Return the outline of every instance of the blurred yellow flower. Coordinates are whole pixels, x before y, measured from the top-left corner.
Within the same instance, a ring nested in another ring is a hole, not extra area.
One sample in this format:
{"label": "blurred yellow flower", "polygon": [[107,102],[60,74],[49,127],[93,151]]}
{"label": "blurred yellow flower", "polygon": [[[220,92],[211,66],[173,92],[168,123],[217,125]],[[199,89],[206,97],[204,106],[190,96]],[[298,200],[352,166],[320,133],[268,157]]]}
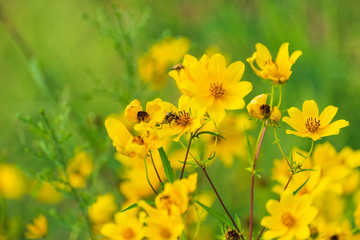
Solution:
{"label": "blurred yellow flower", "polygon": [[97,196],[96,201],[96,202],[91,205],[88,209],[88,215],[91,222],[93,226],[93,230],[96,232],[99,232],[102,226],[107,222],[111,221],[113,215],[117,209],[117,206],[115,201],[115,197],[111,194],[105,194]]}
{"label": "blurred yellow flower", "polygon": [[114,218],[116,222],[109,222],[103,225],[101,229],[101,234],[111,240],[139,240],[143,239],[144,235],[143,230],[143,221],[139,220],[136,215],[137,211],[132,210],[128,210],[128,211],[116,213]]}
{"label": "blurred yellow flower", "polygon": [[75,188],[82,188],[86,187],[87,182],[87,178],[89,177],[93,170],[93,161],[91,155],[90,155],[84,151],[78,151],[73,158],[69,160],[69,163],[66,169],[67,174],[70,185]]}
{"label": "blurred yellow flower", "polygon": [[24,236],[28,239],[34,239],[41,238],[45,237],[48,233],[48,223],[46,217],[42,214],[41,214],[36,218],[34,218],[33,223],[30,223],[26,225],[27,231]]}
{"label": "blurred yellow flower", "polygon": [[355,223],[359,230],[360,228],[360,202],[359,204],[358,202],[357,207],[354,213]]}
{"label": "blurred yellow flower", "polygon": [[151,82],[151,87],[158,88],[162,86],[166,83],[167,79],[167,73],[170,67],[178,63],[184,55],[189,49],[190,45],[190,41],[184,37],[177,39],[173,37],[166,37],[161,41],[153,45],[149,50],[149,51],[139,58],[138,63],[138,70],[140,78],[145,82]]}
{"label": "blurred yellow flower", "polygon": [[24,195],[25,191],[25,178],[23,174],[15,165],[9,164],[0,163],[0,198],[3,197],[11,199],[18,199],[20,198]]}
{"label": "blurred yellow flower", "polygon": [[[148,215],[146,219],[145,218],[146,227],[144,227],[144,231],[145,237],[150,240],[178,240],[178,238],[181,234],[185,228],[179,208],[174,205],[170,205],[170,211],[163,209],[159,209],[151,207],[150,205],[143,201],[141,201],[137,204],[146,211]],[[169,216],[169,212],[171,213]]]}
{"label": "blurred yellow flower", "polygon": [[168,211],[169,215],[171,215],[171,210],[175,205],[179,210],[181,215],[187,211],[189,202],[189,193],[195,192],[197,181],[197,173],[191,175],[185,179],[177,180],[173,183],[166,183],[163,192],[158,195],[155,200],[156,207],[159,209],[164,209]]}
{"label": "blurred yellow flower", "polygon": [[286,132],[288,134],[293,134],[302,137],[306,137],[311,138],[315,141],[325,136],[334,135],[339,134],[340,129],[349,125],[349,122],[345,120],[339,120],[334,122],[330,124],[336,113],[338,108],[331,106],[326,107],[320,115],[319,114],[318,106],[314,100],[308,100],[303,103],[302,111],[294,107],[288,108],[288,113],[290,117],[284,117],[282,120],[297,131],[287,129]]}
{"label": "blurred yellow flower", "polygon": [[229,110],[242,109],[246,105],[243,99],[252,89],[252,85],[250,82],[240,81],[243,75],[245,67],[241,61],[234,62],[230,66],[226,67],[225,57],[220,54],[215,54],[210,58],[205,54],[199,61],[194,57],[189,55],[185,55],[182,65],[183,67],[177,70],[172,70],[169,74],[176,82],[182,94],[191,97],[191,105],[193,108],[206,107],[210,116],[214,121],[219,122],[225,117],[225,109]]}
{"label": "blurred yellow flower", "polygon": [[264,239],[269,239],[278,238],[282,240],[288,239],[288,240],[296,238],[297,239],[307,239],[310,235],[310,230],[308,225],[312,222],[316,215],[318,211],[316,208],[311,206],[311,199],[310,195],[293,195],[292,191],[286,190],[281,195],[280,201],[270,199],[266,204],[266,208],[270,215],[265,217],[261,220],[261,224],[268,229],[263,235]]}
{"label": "blurred yellow flower", "polygon": [[33,193],[35,197],[36,200],[42,203],[53,204],[58,203],[62,198],[62,196],[60,192],[56,190],[56,189],[53,184],[46,182],[41,182],[39,181],[35,183]]}
{"label": "blurred yellow flower", "polygon": [[[253,53],[252,57],[247,58],[246,62],[247,61],[258,76],[264,79],[270,79],[274,83],[279,84],[283,84],[287,82],[292,72],[291,67],[302,54],[302,52],[298,50],[292,53],[290,57],[288,50],[289,43],[283,43],[280,48],[275,63],[268,49],[261,43],[257,43],[255,47],[256,47],[256,52]],[[258,68],[253,65],[255,60]]]}
{"label": "blurred yellow flower", "polygon": [[271,106],[266,104],[267,99],[268,95],[266,94],[261,94],[252,99],[248,105],[247,104],[247,109],[250,116],[257,119],[263,119],[270,118],[270,119],[273,124],[277,124],[280,121],[281,117],[281,113],[277,106],[273,106],[271,109]]}

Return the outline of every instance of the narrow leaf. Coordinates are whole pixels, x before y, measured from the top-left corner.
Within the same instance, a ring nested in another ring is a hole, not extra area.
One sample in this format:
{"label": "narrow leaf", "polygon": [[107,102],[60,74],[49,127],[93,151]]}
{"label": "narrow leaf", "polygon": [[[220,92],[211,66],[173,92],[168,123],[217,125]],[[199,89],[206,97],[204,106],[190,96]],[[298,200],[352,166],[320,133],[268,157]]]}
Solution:
{"label": "narrow leaf", "polygon": [[169,181],[172,183],[174,182],[174,172],[172,167],[163,148],[162,147],[158,149],[158,151],[160,155],[164,169],[166,175]]}
{"label": "narrow leaf", "polygon": [[220,221],[220,222],[224,224],[228,224],[228,218],[214,210],[209,207],[198,201],[196,202],[205,210],[210,214]]}
{"label": "narrow leaf", "polygon": [[221,135],[220,134],[209,131],[200,131],[202,132],[198,132],[195,137],[197,137],[198,139],[199,135],[204,134],[209,134],[214,136],[219,137],[225,140],[227,139]]}
{"label": "narrow leaf", "polygon": [[310,175],[305,182],[296,190],[293,192],[293,195],[296,195],[305,185],[308,181],[310,177]]}
{"label": "narrow leaf", "polygon": [[252,170],[253,162],[253,158],[252,149],[247,133],[245,128],[244,127],[244,131],[246,139],[247,145],[247,149],[248,157],[251,168]]}
{"label": "narrow leaf", "polygon": [[[138,203],[134,203],[136,204],[133,204],[126,208],[120,211],[120,212],[124,212],[134,208],[138,207]],[[152,201],[144,201],[151,205],[152,205],[156,204]]]}

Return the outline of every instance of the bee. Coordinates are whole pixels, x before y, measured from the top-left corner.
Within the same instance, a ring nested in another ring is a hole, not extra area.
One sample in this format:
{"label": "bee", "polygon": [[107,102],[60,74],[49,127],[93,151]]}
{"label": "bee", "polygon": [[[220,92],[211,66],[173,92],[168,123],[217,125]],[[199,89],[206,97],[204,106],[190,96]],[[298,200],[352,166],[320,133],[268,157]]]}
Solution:
{"label": "bee", "polygon": [[177,120],[179,118],[177,114],[175,112],[171,111],[169,112],[167,112],[165,116],[163,121],[161,123],[161,129],[164,123],[165,124],[169,124],[170,128],[172,126],[170,125],[172,121]]}
{"label": "bee", "polygon": [[270,115],[270,107],[271,106],[267,105],[264,104],[260,106],[260,110],[263,115],[267,117]]}
{"label": "bee", "polygon": [[179,70],[186,68],[181,64],[183,63],[180,63],[176,65],[171,68],[171,70],[172,70],[181,71]]}
{"label": "bee", "polygon": [[149,122],[150,118],[148,113],[145,111],[139,111],[137,114],[137,118],[138,122]]}

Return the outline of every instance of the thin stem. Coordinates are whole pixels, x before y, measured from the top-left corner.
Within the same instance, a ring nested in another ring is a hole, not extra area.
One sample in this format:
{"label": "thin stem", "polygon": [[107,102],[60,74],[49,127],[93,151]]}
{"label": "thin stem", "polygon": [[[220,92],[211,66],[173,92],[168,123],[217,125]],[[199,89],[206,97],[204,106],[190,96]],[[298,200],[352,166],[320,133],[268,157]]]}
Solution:
{"label": "thin stem", "polygon": [[265,134],[267,121],[262,125],[262,128],[260,132],[260,139],[258,142],[257,149],[253,164],[251,180],[251,184],[250,209],[250,218],[249,235],[249,239],[251,240],[252,238],[253,219],[253,210],[254,198],[255,172],[257,160],[259,156],[259,155],[263,140]]}
{"label": "thin stem", "polygon": [[258,240],[259,240],[264,231],[265,231],[266,227],[263,227],[257,239]]}
{"label": "thin stem", "polygon": [[180,181],[183,177],[183,176],[185,169],[186,163],[190,149],[192,140],[195,135],[196,134],[191,134],[189,141],[189,142],[185,156],[184,162],[182,170],[180,177]]}
{"label": "thin stem", "polygon": [[279,85],[279,98],[277,106],[279,109],[282,101],[282,87],[283,86]]}
{"label": "thin stem", "polygon": [[158,195],[158,194],[152,185],[148,176],[148,172],[147,167],[146,158],[144,158],[144,162],[145,168],[146,178],[151,188],[156,195]]}
{"label": "thin stem", "polygon": [[274,93],[274,84],[272,84],[271,93],[270,107],[271,109],[273,105]]}
{"label": "thin stem", "polygon": [[274,132],[275,140],[280,151],[283,157],[285,158],[288,165],[291,170],[291,165],[286,155],[285,155],[283,150],[280,144],[280,139],[279,141],[277,134],[275,126],[274,128]]}
{"label": "thin stem", "polygon": [[163,183],[159,174],[155,165],[155,164],[152,154],[151,150],[149,150],[149,152],[152,163],[153,166],[155,171],[160,183],[162,184],[160,184],[163,189]]}

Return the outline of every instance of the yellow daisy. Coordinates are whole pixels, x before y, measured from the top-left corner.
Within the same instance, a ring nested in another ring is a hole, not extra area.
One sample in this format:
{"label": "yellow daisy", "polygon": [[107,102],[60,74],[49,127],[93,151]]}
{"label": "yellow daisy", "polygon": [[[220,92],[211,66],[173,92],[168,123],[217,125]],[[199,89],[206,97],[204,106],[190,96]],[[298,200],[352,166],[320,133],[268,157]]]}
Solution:
{"label": "yellow daisy", "polygon": [[[286,83],[289,79],[292,72],[291,67],[302,54],[302,52],[298,50],[292,53],[290,57],[288,50],[289,43],[283,43],[280,48],[275,62],[274,62],[272,57],[268,49],[261,43],[257,43],[255,47],[256,47],[256,52],[253,53],[252,57],[247,58],[247,60],[254,71],[258,76],[264,79],[270,79],[273,83],[280,84]],[[254,60],[257,65],[260,69],[256,68],[254,65]]]}
{"label": "yellow daisy", "polygon": [[287,129],[286,132],[288,134],[293,134],[302,137],[306,137],[311,138],[315,141],[325,136],[335,135],[339,134],[340,129],[349,125],[348,121],[342,119],[334,122],[330,124],[331,120],[332,120],[336,113],[338,108],[332,106],[328,106],[324,109],[320,115],[319,114],[318,106],[314,100],[308,100],[303,103],[302,111],[294,107],[288,109],[288,113],[290,117],[285,117],[281,120],[290,125],[295,131]]}
{"label": "yellow daisy", "polygon": [[277,238],[280,240],[292,240],[296,236],[297,239],[307,239],[310,235],[310,230],[308,225],[310,224],[317,214],[318,210],[314,207],[311,206],[311,198],[308,194],[302,195],[296,195],[294,196],[292,192],[286,189],[281,196],[281,200],[279,201],[271,199],[267,202],[266,207],[271,216],[266,216],[261,220],[261,224],[268,229],[264,234],[264,239],[272,239]]}
{"label": "yellow daisy", "polygon": [[182,64],[182,68],[177,69],[170,72],[169,75],[174,78],[183,95],[186,95],[192,98],[191,105],[196,108],[201,107],[206,107],[211,118],[217,122],[219,122],[225,117],[225,109],[230,110],[241,109],[245,107],[245,103],[243,99],[252,89],[252,85],[250,82],[240,81],[244,72],[245,66],[241,61],[237,61],[226,67],[225,57],[220,54],[215,54],[210,58],[205,54],[199,61],[195,58],[189,55],[186,55]]}
{"label": "yellow daisy", "polygon": [[46,217],[42,214],[41,214],[36,218],[34,218],[33,223],[25,225],[28,231],[25,233],[25,237],[28,239],[34,239],[41,238],[45,237],[48,233],[48,223]]}

